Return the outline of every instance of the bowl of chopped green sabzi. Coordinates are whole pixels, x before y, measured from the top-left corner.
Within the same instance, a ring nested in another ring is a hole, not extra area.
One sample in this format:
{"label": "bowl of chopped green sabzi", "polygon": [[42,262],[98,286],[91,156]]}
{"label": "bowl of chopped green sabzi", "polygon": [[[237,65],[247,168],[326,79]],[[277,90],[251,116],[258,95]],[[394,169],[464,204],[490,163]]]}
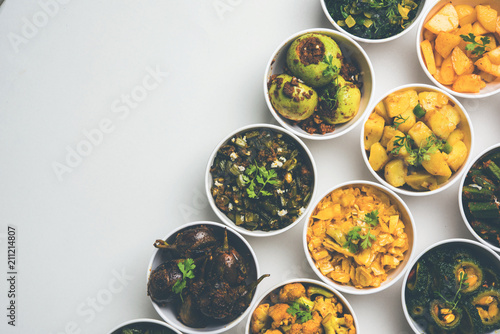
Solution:
{"label": "bowl of chopped green sabzi", "polygon": [[259,237],[276,235],[293,227],[305,216],[310,208],[316,188],[316,166],[311,153],[305,144],[296,135],[285,129],[271,124],[253,124],[236,130],[224,138],[216,147],[209,159],[207,167],[205,184],[209,202],[213,210],[222,221],[242,234]]}
{"label": "bowl of chopped green sabzi", "polygon": [[359,42],[372,43],[386,42],[397,38],[405,34],[414,26],[418,20],[426,1],[424,0],[321,0],[321,4],[324,12],[328,19],[336,29],[346,34]]}
{"label": "bowl of chopped green sabzi", "polygon": [[468,169],[462,179],[458,195],[459,206],[462,217],[468,229],[478,241],[496,251],[500,253],[500,142],[486,149],[477,156]]}

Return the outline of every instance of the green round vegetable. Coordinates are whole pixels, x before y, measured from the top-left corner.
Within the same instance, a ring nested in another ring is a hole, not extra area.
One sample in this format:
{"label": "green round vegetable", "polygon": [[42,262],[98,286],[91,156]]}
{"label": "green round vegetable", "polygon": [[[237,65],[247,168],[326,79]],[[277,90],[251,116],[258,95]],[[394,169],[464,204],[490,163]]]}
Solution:
{"label": "green round vegetable", "polygon": [[460,283],[462,279],[461,293],[470,293],[477,290],[483,282],[483,271],[479,263],[480,262],[473,258],[464,258],[455,264],[454,271],[455,280],[457,287],[460,287]]}
{"label": "green round vegetable", "polygon": [[498,306],[500,302],[500,290],[496,288],[491,287],[489,288],[481,288],[479,292],[472,298],[469,307],[476,329],[481,329],[485,332],[487,332],[498,329],[500,325],[500,312]]}
{"label": "green round vegetable", "polygon": [[321,106],[320,117],[326,122],[330,124],[340,124],[345,123],[355,117],[359,109],[361,97],[361,93],[358,87],[350,82],[347,82],[339,75],[335,83],[326,87],[320,97],[321,101]]}
{"label": "green round vegetable", "polygon": [[308,85],[315,87],[325,86],[333,81],[336,72],[340,69],[342,64],[341,57],[342,53],[337,43],[331,38],[325,35],[314,33],[307,33],[294,40],[288,50],[287,55],[287,66],[294,76],[298,77]]}
{"label": "green round vegetable", "polygon": [[304,120],[311,116],[317,108],[318,100],[318,95],[312,88],[300,82],[296,78],[286,74],[281,74],[271,79],[269,90],[269,98],[274,108],[281,116],[294,121],[299,121]]}
{"label": "green round vegetable", "polygon": [[430,304],[429,311],[432,319],[437,326],[442,329],[448,331],[458,327],[461,321],[462,317],[462,311],[459,307],[454,309],[450,306],[440,300],[433,300]]}

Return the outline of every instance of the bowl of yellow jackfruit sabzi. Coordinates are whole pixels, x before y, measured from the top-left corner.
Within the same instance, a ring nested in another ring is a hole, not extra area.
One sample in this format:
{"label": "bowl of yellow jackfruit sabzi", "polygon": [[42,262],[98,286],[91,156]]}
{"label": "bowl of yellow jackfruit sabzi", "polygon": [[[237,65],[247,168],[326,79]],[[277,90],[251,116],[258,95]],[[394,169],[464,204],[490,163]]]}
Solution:
{"label": "bowl of yellow jackfruit sabzi", "polygon": [[471,158],[471,150],[474,138],[472,125],[466,110],[455,97],[439,88],[423,84],[410,84],[395,88],[374,104],[372,112],[366,116],[361,134],[361,148],[363,158],[368,168],[375,178],[390,189],[401,194],[413,196],[422,196],[434,194],[444,190],[456,182],[464,172]]}
{"label": "bowl of yellow jackfruit sabzi", "polygon": [[441,0],[426,9],[418,27],[416,46],[419,62],[428,78],[438,87],[455,96],[463,98],[483,98],[500,92],[500,0]]}
{"label": "bowl of yellow jackfruit sabzi", "polygon": [[277,284],[263,294],[260,300],[252,309],[245,328],[245,334],[256,334],[265,333],[270,334],[293,333],[317,333],[334,334],[338,333],[353,334],[359,332],[359,324],[353,309],[344,296],[324,283],[316,280],[303,278],[290,280]]}

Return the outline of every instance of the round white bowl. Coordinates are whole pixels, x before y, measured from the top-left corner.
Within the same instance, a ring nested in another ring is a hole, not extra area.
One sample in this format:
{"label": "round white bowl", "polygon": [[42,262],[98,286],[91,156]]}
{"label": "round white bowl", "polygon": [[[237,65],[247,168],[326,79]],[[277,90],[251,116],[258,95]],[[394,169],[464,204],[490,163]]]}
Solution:
{"label": "round white bowl", "polygon": [[[245,254],[250,258],[249,262],[250,266],[250,274],[248,280],[255,281],[260,275],[260,271],[256,255],[248,242],[237,232],[233,229],[221,223],[206,221],[198,221],[185,224],[172,231],[162,239],[172,242],[177,233],[187,228],[202,225],[208,226],[214,229],[215,233],[223,235],[225,228],[227,230],[230,243],[241,255]],[[195,334],[200,333],[212,334],[224,332],[235,326],[245,318],[256,301],[259,290],[259,286],[257,286],[251,303],[247,309],[237,319],[225,324],[211,324],[204,328],[196,328],[188,327],[177,319],[175,307],[170,304],[162,307],[151,300],[154,308],[163,320],[167,322],[183,333]],[[146,281],[147,282],[152,271],[162,263],[167,260],[167,254],[160,249],[155,249],[148,266]]]}
{"label": "round white bowl", "polygon": [[[400,194],[411,196],[426,196],[436,194],[448,188],[458,181],[465,172],[468,163],[472,157],[471,151],[474,146],[474,134],[472,124],[468,114],[462,104],[453,96],[439,88],[425,84],[409,84],[397,87],[396,87],[385,94],[371,106],[370,112],[366,114],[363,123],[363,127],[361,131],[360,141],[362,156],[368,169],[378,181],[388,188]],[[395,187],[390,184],[371,167],[368,159],[368,155],[364,148],[364,125],[377,104],[390,94],[403,89],[415,88],[417,92],[426,91],[432,91],[439,92],[445,95],[457,106],[461,116],[461,122],[465,122],[470,132],[465,134],[467,137],[463,139],[467,141],[469,149],[467,159],[458,171],[454,173],[445,183],[441,184],[439,188],[431,191],[423,191],[409,190]]]}
{"label": "round white bowl", "polygon": [[373,39],[363,38],[353,34],[349,32],[337,24],[337,23],[331,16],[327,8],[325,0],[320,0],[323,11],[330,23],[339,31],[350,37],[355,40],[362,43],[372,43],[372,44],[389,42],[399,38],[403,36],[409,32],[413,27],[415,27],[420,20],[421,19],[423,10],[426,5],[427,0],[422,0],[415,18],[411,24],[405,29],[399,33],[395,35],[386,38],[378,39]]}
{"label": "round white bowl", "polygon": [[426,7],[426,8],[422,14],[422,18],[419,22],[418,26],[416,42],[416,49],[419,62],[424,72],[427,76],[435,85],[448,93],[461,98],[484,98],[496,94],[500,92],[500,78],[498,78],[494,81],[490,83],[486,83],[486,87],[482,89],[479,93],[462,93],[453,91],[449,85],[444,85],[435,79],[434,76],[429,73],[421,52],[420,43],[424,40],[423,35],[425,23],[440,9],[446,4],[451,3],[454,5],[467,4],[474,6],[480,4],[488,4],[493,8],[500,12],[500,2],[493,0],[440,0]]}
{"label": "round white bowl", "polygon": [[[242,234],[255,237],[267,237],[276,235],[284,232],[292,228],[299,223],[302,218],[307,216],[307,212],[311,209],[313,199],[315,195],[317,186],[317,172],[316,165],[311,152],[305,144],[295,134],[288,130],[281,127],[269,124],[252,124],[238,129],[226,136],[216,147],[209,158],[206,170],[205,187],[209,203],[216,215],[226,224]],[[256,230],[251,231],[237,225],[226,216],[216,205],[213,197],[211,193],[212,181],[212,176],[210,172],[210,169],[220,147],[227,142],[237,134],[247,130],[263,128],[282,133],[289,136],[293,140],[302,148],[308,157],[314,174],[314,182],[311,197],[309,202],[303,213],[291,224],[281,229],[268,231]]]}
{"label": "round white bowl", "polygon": [[245,334],[251,334],[251,321],[252,315],[255,310],[268,296],[272,292],[279,289],[284,286],[291,283],[296,283],[313,284],[321,287],[333,293],[341,302],[348,311],[343,313],[348,313],[352,315],[354,322],[355,327],[358,332],[359,330],[359,323],[352,307],[344,296],[339,292],[322,282],[316,280],[305,278],[296,278],[278,284],[272,287],[268,290],[260,297],[258,302],[253,306],[248,318],[245,328]]}
{"label": "round white bowl", "polygon": [[[303,138],[314,140],[323,140],[335,138],[343,135],[349,132],[359,124],[365,111],[373,98],[375,87],[375,73],[371,62],[367,54],[361,46],[349,36],[330,29],[325,29],[315,28],[298,32],[284,40],[273,53],[268,62],[266,67],[263,86],[265,99],[269,110],[278,123],[286,129]],[[354,59],[360,71],[363,81],[363,86],[361,90],[361,99],[358,112],[354,118],[343,124],[337,124],[334,131],[326,134],[309,134],[298,126],[294,125],[288,120],[282,117],[273,107],[268,94],[268,83],[272,75],[282,74],[286,65],[286,57],[287,51],[294,40],[307,33],[316,33],[328,36],[335,40],[339,46],[343,55]]]}
{"label": "round white bowl", "polygon": [[428,247],[412,260],[410,264],[404,274],[404,276],[401,293],[401,299],[403,311],[406,319],[408,323],[412,329],[416,334],[427,334],[413,319],[408,312],[406,305],[405,291],[409,274],[411,270],[421,257],[431,250],[443,245],[452,244],[462,244],[463,246],[473,250],[479,252],[485,257],[491,259],[491,263],[494,263],[498,271],[500,271],[500,256],[487,247],[480,243],[476,241],[465,239],[457,238],[453,238],[440,241]]}
{"label": "round white bowl", "polygon": [[[416,232],[416,226],[412,215],[406,203],[394,192],[380,184],[368,181],[358,180],[354,180],[337,185],[325,192],[315,204],[308,217],[308,221],[304,224],[303,237],[303,246],[306,258],[312,269],[319,278],[329,286],[341,292],[356,295],[366,295],[376,293],[384,290],[388,288],[398,281],[404,274],[413,255],[417,237]],[[320,272],[310,254],[307,243],[307,233],[314,210],[323,199],[332,192],[337,189],[352,187],[369,186],[373,187],[384,193],[391,199],[391,203],[396,205],[401,215],[401,219],[405,225],[405,233],[407,234],[409,243],[409,249],[405,252],[404,259],[396,268],[389,273],[387,279],[378,287],[367,288],[359,289],[353,286],[340,284],[325,276]]]}
{"label": "round white bowl", "polygon": [[172,331],[173,333],[182,334],[182,333],[170,325],[164,322],[158,320],[146,318],[138,318],[140,319],[136,319],[125,322],[117,326],[110,331],[109,330],[108,334],[112,334],[116,331],[126,326],[136,324],[144,323],[155,324],[159,326],[161,326]]}
{"label": "round white bowl", "polygon": [[463,192],[463,187],[464,187],[468,172],[475,163],[485,156],[494,151],[500,152],[500,143],[493,145],[484,150],[472,160],[470,164],[468,165],[464,174],[462,177],[459,189],[458,196],[458,200],[460,212],[463,220],[466,226],[470,232],[478,241],[497,252],[500,253],[500,247],[494,245],[488,241],[484,239],[474,230],[470,224],[464,207]]}

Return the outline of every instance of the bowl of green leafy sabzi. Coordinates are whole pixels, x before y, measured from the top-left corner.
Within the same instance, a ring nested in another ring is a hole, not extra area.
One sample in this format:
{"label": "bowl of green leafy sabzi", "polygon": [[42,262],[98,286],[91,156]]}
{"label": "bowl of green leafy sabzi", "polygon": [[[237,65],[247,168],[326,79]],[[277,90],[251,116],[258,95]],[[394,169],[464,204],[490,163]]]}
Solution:
{"label": "bowl of green leafy sabzi", "polygon": [[205,183],[208,200],[213,210],[224,223],[243,234],[258,237],[272,236],[287,231],[297,224],[307,213],[311,206],[316,188],[317,176],[315,163],[311,153],[305,144],[296,135],[285,129],[271,124],[253,124],[236,130],[228,135],[217,146],[208,160]]}
{"label": "bowl of green leafy sabzi", "polygon": [[419,18],[426,1],[424,0],[372,0],[368,1],[360,0],[321,0],[322,9],[329,20],[336,29],[346,34],[359,42],[372,43],[388,42],[402,36],[415,26]]}
{"label": "bowl of green leafy sabzi", "polygon": [[143,318],[128,321],[121,324],[110,331],[109,334],[181,334],[181,332],[164,322],[153,319]]}
{"label": "bowl of green leafy sabzi", "polygon": [[403,310],[408,323],[415,333],[421,334],[434,333],[468,333],[483,334],[497,333],[500,328],[500,310],[498,306],[500,302],[500,256],[484,245],[476,241],[465,239],[447,239],[431,245],[412,261],[403,281],[401,297]]}
{"label": "bowl of green leafy sabzi", "polygon": [[478,241],[500,253],[500,142],[486,149],[480,153],[468,168],[462,179],[459,190],[458,198],[461,215],[468,229]]}

